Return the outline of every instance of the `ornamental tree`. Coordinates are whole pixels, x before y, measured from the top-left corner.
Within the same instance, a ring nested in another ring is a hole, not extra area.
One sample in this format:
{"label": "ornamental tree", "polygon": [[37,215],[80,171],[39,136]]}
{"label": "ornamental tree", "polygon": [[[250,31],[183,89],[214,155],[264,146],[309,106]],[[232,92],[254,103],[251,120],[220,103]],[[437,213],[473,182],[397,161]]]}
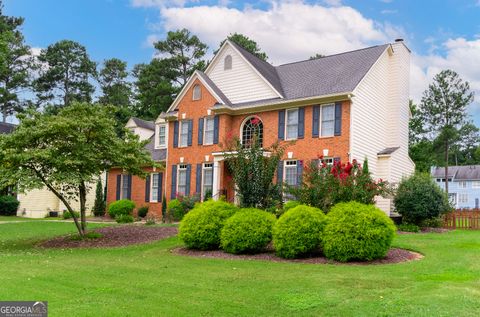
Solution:
{"label": "ornamental tree", "polygon": [[[37,188],[46,187],[59,198],[71,214],[80,235],[84,236],[86,228],[85,212],[86,208],[86,196],[100,173],[113,167],[123,168],[127,173],[141,176],[145,176],[142,166],[154,164],[149,154],[144,147],[146,141],[140,143],[137,135],[125,130],[125,135],[123,139],[118,137],[115,131],[115,121],[113,117],[113,111],[111,107],[74,102],[69,106],[61,109],[57,115],[37,112],[32,110],[19,116],[20,123],[14,133],[0,136],[0,186],[17,184],[18,190],[23,192]],[[80,201],[80,221],[75,214],[71,204],[73,200]]]}

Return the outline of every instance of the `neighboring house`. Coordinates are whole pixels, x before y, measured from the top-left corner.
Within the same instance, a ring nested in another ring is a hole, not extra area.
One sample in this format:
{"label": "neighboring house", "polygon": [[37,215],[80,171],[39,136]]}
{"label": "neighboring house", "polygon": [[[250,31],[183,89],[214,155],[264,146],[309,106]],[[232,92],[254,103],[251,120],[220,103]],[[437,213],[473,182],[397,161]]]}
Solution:
{"label": "neighboring house", "polygon": [[164,194],[164,167],[167,153],[166,132],[166,125],[164,119],[159,119],[155,122],[146,121],[136,118],[132,118],[126,123],[126,128],[130,129],[134,134],[138,135],[141,141],[149,140],[149,142],[145,147],[149,152],[153,160],[158,163],[159,167],[145,167],[145,171],[149,172],[149,175],[144,179],[124,173],[122,169],[115,168],[108,171],[107,182],[107,205],[114,201],[122,199],[130,199],[135,201],[137,207],[145,206],[149,206],[149,210],[161,216],[161,205]]}
{"label": "neighboring house", "polygon": [[[449,166],[448,171],[448,176],[449,198],[455,208],[474,208],[478,209],[480,206],[480,165],[471,165],[467,166]],[[431,173],[432,177],[441,188],[445,191],[445,171],[444,167],[431,167]]]}
{"label": "neighboring house", "polygon": [[[277,180],[296,186],[304,163],[316,159],[321,155],[329,165],[336,160],[346,161],[354,159],[361,161],[368,157],[370,170],[373,176],[395,183],[414,171],[414,164],[408,155],[409,87],[410,51],[402,41],[319,58],[275,66],[261,60],[227,39],[204,72],[195,71],[166,113],[162,113],[155,124],[155,134],[151,123],[149,123],[155,149],[168,149],[163,157],[167,168],[160,172],[163,191],[168,201],[180,195],[198,195],[203,198],[206,193],[211,191],[215,200],[223,194],[230,202],[235,200],[234,187],[221,144],[228,137],[238,137],[246,145],[255,133],[260,133],[263,146],[267,147],[277,141],[295,141],[287,150],[278,170]],[[131,197],[140,206],[152,199],[152,186],[128,176],[109,175],[108,202],[125,197]],[[135,118],[126,125],[145,137],[149,137],[146,126]],[[378,198],[377,203],[388,215],[392,208],[392,199]],[[150,182],[156,171],[152,171]]]}

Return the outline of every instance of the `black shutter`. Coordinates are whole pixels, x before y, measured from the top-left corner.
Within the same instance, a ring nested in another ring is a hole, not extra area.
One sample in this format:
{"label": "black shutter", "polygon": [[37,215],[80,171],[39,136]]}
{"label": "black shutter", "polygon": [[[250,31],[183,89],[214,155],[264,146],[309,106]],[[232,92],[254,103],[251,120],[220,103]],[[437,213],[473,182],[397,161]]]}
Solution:
{"label": "black shutter", "polygon": [[126,176],[128,180],[128,184],[127,199],[131,200],[132,186],[132,175],[128,175]]}
{"label": "black shutter", "polygon": [[174,128],[173,143],[173,147],[176,148],[178,147],[179,131],[179,123],[180,122],[176,121],[174,123]]}
{"label": "black shutter", "polygon": [[172,165],[172,173],[171,178],[172,176],[171,187],[171,199],[175,199],[176,198],[176,194],[177,172],[177,167],[176,165]]}
{"label": "black shutter", "polygon": [[197,194],[201,194],[202,172],[202,164],[197,164],[196,167],[196,192]]}
{"label": "black shutter", "polygon": [[302,139],[304,138],[304,134],[305,124],[304,125],[305,119],[304,121],[305,113],[305,108],[301,107],[303,108],[299,108],[298,113],[298,139]]}
{"label": "black shutter", "polygon": [[213,142],[214,144],[218,144],[219,142],[219,115],[215,115],[214,120],[214,133]]}
{"label": "black shutter", "polygon": [[284,140],[285,138],[285,114],[286,114],[285,110],[280,110],[278,113],[278,139],[280,140]]}
{"label": "black shutter", "polygon": [[192,145],[193,129],[193,120],[188,120],[188,134],[187,145],[190,146]]}
{"label": "black shutter", "polygon": [[320,117],[320,106],[316,105],[314,106],[313,106],[312,125],[312,137],[319,137],[319,129],[320,121],[319,123]]}
{"label": "black shutter", "polygon": [[158,195],[157,201],[160,202],[162,201],[163,194],[162,196],[163,190],[163,173],[159,173],[158,176]]}
{"label": "black shutter", "polygon": [[149,202],[150,200],[150,194],[151,180],[151,176],[149,175],[146,176],[145,185],[145,202]]}
{"label": "black shutter", "polygon": [[120,200],[121,198],[121,185],[122,175],[117,175],[116,192],[116,200]]}
{"label": "black shutter", "polygon": [[277,184],[282,184],[283,182],[283,166],[284,162],[283,161],[279,161],[278,163],[277,172]]}
{"label": "black shutter", "polygon": [[297,186],[300,186],[302,184],[303,172],[303,161],[299,160],[297,160]]}
{"label": "black shutter", "polygon": [[203,143],[203,138],[204,122],[204,118],[200,118],[198,122],[198,145],[202,145]]}
{"label": "black shutter", "polygon": [[186,170],[186,185],[185,196],[189,196],[190,194],[190,190],[191,172],[191,164],[188,164]]}
{"label": "black shutter", "polygon": [[340,136],[341,134],[342,115],[342,103],[338,102],[335,105],[335,116],[334,135],[336,136]]}

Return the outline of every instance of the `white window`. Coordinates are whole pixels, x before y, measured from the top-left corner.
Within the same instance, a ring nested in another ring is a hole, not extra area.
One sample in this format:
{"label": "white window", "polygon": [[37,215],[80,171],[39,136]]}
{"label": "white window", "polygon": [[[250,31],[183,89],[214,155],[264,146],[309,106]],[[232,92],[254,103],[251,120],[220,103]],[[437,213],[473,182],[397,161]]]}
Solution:
{"label": "white window", "polygon": [[286,112],[286,139],[288,140],[297,139],[298,135],[298,109],[288,109]]}
{"label": "white window", "polygon": [[232,57],[231,55],[227,55],[224,60],[224,70],[228,70],[232,69]]}
{"label": "white window", "polygon": [[331,104],[327,105],[323,105],[321,108],[321,121],[320,125],[321,131],[321,136],[332,136],[334,135],[335,115],[335,106],[334,104]]}
{"label": "white window", "polygon": [[212,117],[206,117],[204,120],[204,144],[206,145],[213,144],[214,136],[214,118]]}
{"label": "white window", "polygon": [[160,174],[156,173],[158,174],[152,174],[151,177],[152,181],[151,182],[151,192],[150,190],[151,196],[151,201],[154,202],[158,202],[160,197],[158,197],[158,192],[160,185],[161,187],[160,180]]}
{"label": "white window", "polygon": [[202,198],[204,198],[207,192],[211,192],[209,193],[212,194],[213,188],[213,163],[205,163],[204,165],[203,163],[203,167],[202,188]]}
{"label": "white window", "polygon": [[467,182],[465,181],[461,181],[457,184],[459,184],[459,188],[462,188],[463,189],[467,188]]}
{"label": "white window", "polygon": [[184,147],[188,146],[188,142],[189,126],[189,121],[185,120],[180,122],[180,140],[179,145],[180,147]]}
{"label": "white window", "polygon": [[472,188],[476,189],[480,188],[480,181],[473,181],[472,184]]}
{"label": "white window", "polygon": [[296,160],[293,160],[289,161],[285,161],[285,168],[284,166],[285,174],[285,181],[288,185],[292,186],[296,186],[297,184],[297,162]]}
{"label": "white window", "polygon": [[187,186],[187,165],[185,164],[180,164],[178,167],[177,193],[180,195],[185,195]]}
{"label": "white window", "polygon": [[459,193],[458,196],[458,203],[461,204],[463,203],[464,204],[468,203],[468,194],[464,193]]}
{"label": "white window", "polygon": [[333,165],[334,161],[334,158],[330,158],[326,157],[328,158],[323,158],[323,159],[319,161],[322,163],[324,163],[329,166]]}
{"label": "white window", "polygon": [[121,197],[122,199],[126,199],[128,198],[129,188],[129,179],[128,175],[122,175],[121,180]]}
{"label": "white window", "polygon": [[200,100],[201,98],[201,89],[200,85],[195,85],[193,88],[193,94],[192,99],[195,100]]}
{"label": "white window", "polygon": [[160,124],[158,128],[158,143],[160,147],[166,147],[166,132],[167,128],[166,124]]}

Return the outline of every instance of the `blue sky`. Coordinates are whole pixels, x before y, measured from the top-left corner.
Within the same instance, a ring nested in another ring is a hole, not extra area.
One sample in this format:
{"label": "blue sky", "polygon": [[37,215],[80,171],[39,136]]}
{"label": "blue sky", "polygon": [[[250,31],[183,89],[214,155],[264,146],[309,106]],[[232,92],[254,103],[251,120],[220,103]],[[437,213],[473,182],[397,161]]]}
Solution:
{"label": "blue sky", "polygon": [[[24,31],[28,44],[36,48],[43,48],[61,39],[72,39],[86,46],[91,57],[99,62],[107,58],[116,57],[125,60],[132,66],[137,63],[148,62],[154,54],[151,42],[163,38],[168,30],[186,27],[196,34],[214,50],[226,35],[232,32],[240,32],[254,38],[267,53],[274,64],[304,59],[317,52],[329,54],[392,41],[397,37],[405,38],[407,45],[412,49],[411,96],[418,101],[434,74],[445,68],[452,68],[469,81],[480,99],[480,0],[449,0],[441,1],[383,0],[351,1],[347,0],[303,1],[249,1],[149,0],[4,0],[6,14],[26,17]],[[480,105],[478,101],[469,108],[476,122],[480,125]]]}

